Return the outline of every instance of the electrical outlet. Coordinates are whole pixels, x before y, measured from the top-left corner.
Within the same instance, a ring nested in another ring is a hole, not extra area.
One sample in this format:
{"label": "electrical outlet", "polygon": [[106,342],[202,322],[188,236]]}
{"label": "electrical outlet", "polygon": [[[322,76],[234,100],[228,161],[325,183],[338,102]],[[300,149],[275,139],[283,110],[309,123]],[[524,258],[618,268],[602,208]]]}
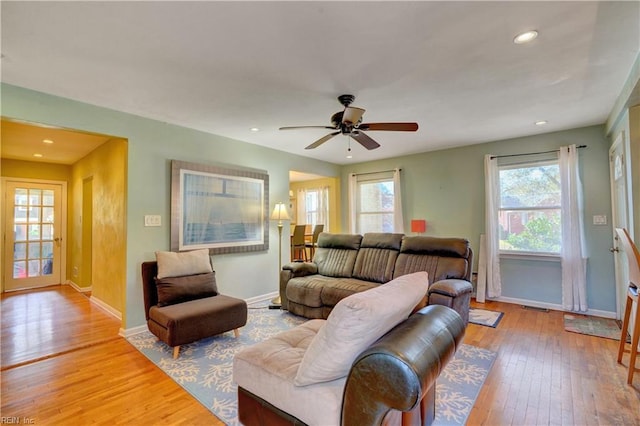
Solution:
{"label": "electrical outlet", "polygon": [[76,266],[74,266],[72,270],[73,277],[78,277],[79,271],[78,267]]}
{"label": "electrical outlet", "polygon": [[144,218],[144,226],[147,227],[157,227],[161,226],[161,216],[159,215],[145,215]]}

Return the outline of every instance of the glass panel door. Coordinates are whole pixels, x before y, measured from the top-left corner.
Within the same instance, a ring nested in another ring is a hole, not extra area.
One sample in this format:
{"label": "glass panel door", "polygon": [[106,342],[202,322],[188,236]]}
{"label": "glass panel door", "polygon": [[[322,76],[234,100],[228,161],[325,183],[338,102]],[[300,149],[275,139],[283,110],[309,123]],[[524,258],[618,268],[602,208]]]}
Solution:
{"label": "glass panel door", "polygon": [[11,290],[38,287],[60,283],[61,268],[60,257],[62,243],[60,221],[61,185],[41,184],[25,182],[11,182],[7,183],[6,237],[5,258],[6,273],[5,278],[5,290]]}

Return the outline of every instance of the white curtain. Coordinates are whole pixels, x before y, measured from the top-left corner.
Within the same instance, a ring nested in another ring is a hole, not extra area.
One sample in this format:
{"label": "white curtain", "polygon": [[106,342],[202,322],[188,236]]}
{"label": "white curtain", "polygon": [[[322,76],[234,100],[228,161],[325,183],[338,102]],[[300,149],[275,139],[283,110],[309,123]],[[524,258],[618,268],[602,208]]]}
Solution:
{"label": "white curtain", "polygon": [[485,157],[485,195],[486,199],[485,212],[485,239],[486,245],[485,249],[486,259],[486,293],[489,298],[501,297],[501,281],[499,251],[499,238],[498,211],[500,203],[500,184],[497,157],[487,154]]}
{"label": "white curtain", "polygon": [[356,208],[357,186],[357,175],[353,173],[349,175],[349,221],[348,226],[349,232],[353,234],[357,233],[356,230],[356,214],[357,216]]}
{"label": "white curtain", "polygon": [[296,224],[307,224],[306,213],[306,193],[304,189],[298,189],[296,201],[297,201],[296,218]]}
{"label": "white curtain", "polygon": [[402,203],[401,188],[400,169],[394,169],[393,175],[394,189],[394,233],[404,233],[404,225]]}
{"label": "white curtain", "polygon": [[[329,186],[318,188],[311,188],[299,189],[297,193],[297,223],[300,224],[311,224],[310,225],[323,224],[325,232],[329,232]],[[315,193],[317,197],[317,207],[315,220],[312,214],[309,214],[309,210],[307,204],[307,196],[310,193]]]}
{"label": "white curtain", "polygon": [[584,243],[583,212],[583,205],[582,186],[580,181],[577,148],[575,144],[570,146],[561,147],[559,153],[559,162],[562,198],[561,203],[562,229],[562,292],[563,306],[565,310],[583,312],[587,311],[586,290],[586,251]]}

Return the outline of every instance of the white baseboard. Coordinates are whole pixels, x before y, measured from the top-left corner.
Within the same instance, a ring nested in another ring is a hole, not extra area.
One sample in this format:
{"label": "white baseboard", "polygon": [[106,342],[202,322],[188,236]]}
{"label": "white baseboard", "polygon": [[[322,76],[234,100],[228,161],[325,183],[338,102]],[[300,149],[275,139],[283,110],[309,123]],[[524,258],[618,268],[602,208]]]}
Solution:
{"label": "white baseboard", "polygon": [[275,291],[275,292],[268,293],[266,294],[253,297],[246,299],[245,300],[248,305],[252,304],[266,301],[270,301],[280,295],[279,291]]}
{"label": "white baseboard", "polygon": [[75,283],[71,280],[67,280],[66,284],[69,285],[77,291],[81,293],[87,293],[92,291],[92,287],[91,286],[87,287],[81,287]]}
{"label": "white baseboard", "polygon": [[92,295],[89,299],[91,303],[93,303],[94,304],[119,320],[122,321],[122,316],[121,312],[120,312],[101,300]]}
{"label": "white baseboard", "polygon": [[148,329],[147,325],[143,325],[135,327],[134,327],[127,329],[122,329],[122,327],[119,331],[119,335],[122,337],[127,338],[132,336],[143,332],[148,331]]}
{"label": "white baseboard", "polygon": [[[564,309],[563,305],[524,299],[506,297],[499,297],[497,298],[487,298],[488,301],[497,301],[506,303],[517,304],[537,308],[553,310],[564,312],[571,312]],[[617,312],[589,309],[585,312],[580,312],[580,314],[596,316],[599,317],[616,319]]]}

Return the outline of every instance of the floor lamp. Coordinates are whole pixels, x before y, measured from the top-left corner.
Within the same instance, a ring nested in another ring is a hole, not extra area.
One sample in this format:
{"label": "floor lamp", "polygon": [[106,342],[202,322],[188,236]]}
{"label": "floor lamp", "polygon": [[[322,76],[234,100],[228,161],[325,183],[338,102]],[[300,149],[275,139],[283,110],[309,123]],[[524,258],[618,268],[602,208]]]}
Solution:
{"label": "floor lamp", "polygon": [[[271,215],[271,220],[278,220],[279,247],[278,254],[279,254],[278,271],[278,286],[279,284],[279,277],[280,271],[282,267],[282,231],[284,226],[283,221],[287,221],[290,220],[287,210],[286,205],[281,202],[276,204],[273,211]],[[273,309],[277,309],[281,307],[281,299],[279,295],[272,300],[272,305],[268,306]]]}

